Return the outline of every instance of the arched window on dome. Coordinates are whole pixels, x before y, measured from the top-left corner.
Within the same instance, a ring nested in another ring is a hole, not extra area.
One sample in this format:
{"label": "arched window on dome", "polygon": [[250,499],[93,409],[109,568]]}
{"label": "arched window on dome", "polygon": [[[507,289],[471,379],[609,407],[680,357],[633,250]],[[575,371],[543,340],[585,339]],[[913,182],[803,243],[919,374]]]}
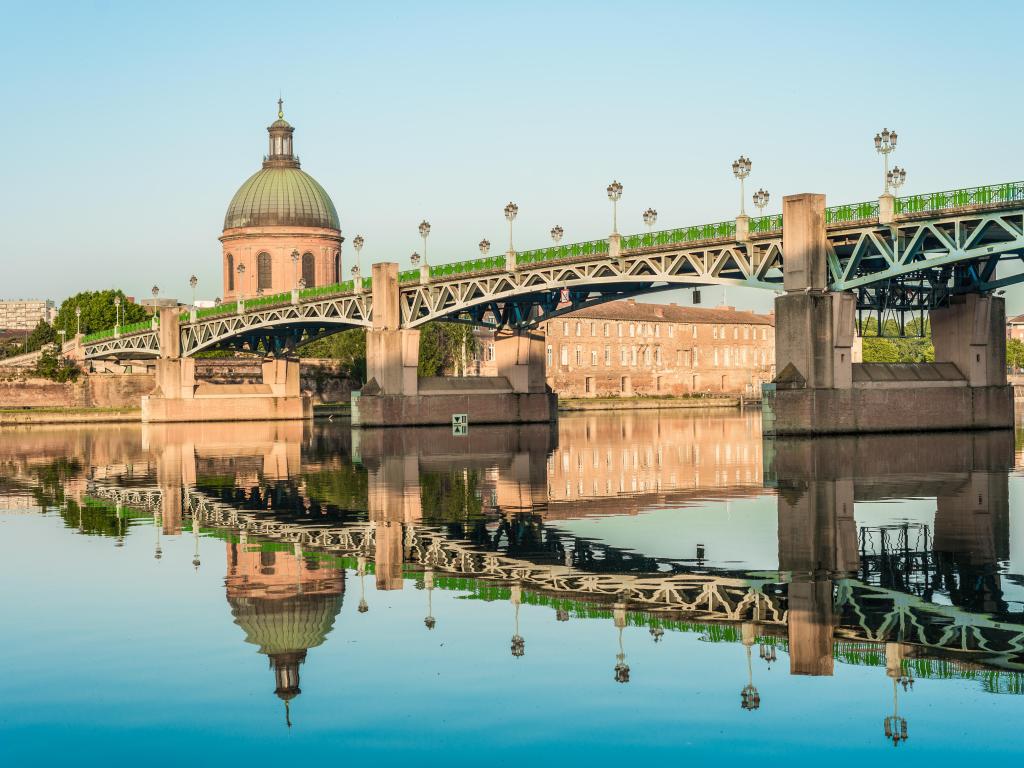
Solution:
{"label": "arched window on dome", "polygon": [[227,254],[227,286],[229,291],[234,291],[235,287],[235,279],[234,275],[235,271],[234,260],[233,254]]}
{"label": "arched window on dome", "polygon": [[341,260],[340,250],[335,252],[334,257],[334,279],[333,281],[336,285],[342,281]]}
{"label": "arched window on dome", "polygon": [[257,290],[268,290],[272,288],[272,258],[269,253],[263,252],[257,256]]}
{"label": "arched window on dome", "polygon": [[302,278],[307,288],[315,287],[315,260],[312,253],[307,252],[302,255]]}

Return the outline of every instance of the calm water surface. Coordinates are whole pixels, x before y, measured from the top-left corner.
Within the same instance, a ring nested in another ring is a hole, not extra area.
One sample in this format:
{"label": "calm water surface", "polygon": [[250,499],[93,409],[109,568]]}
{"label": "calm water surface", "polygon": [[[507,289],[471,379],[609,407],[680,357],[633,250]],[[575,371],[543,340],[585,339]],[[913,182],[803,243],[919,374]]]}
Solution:
{"label": "calm water surface", "polygon": [[1020,758],[1024,700],[1024,490],[1013,433],[761,441],[758,413],[620,412],[563,417],[557,427],[472,428],[465,438],[444,430],[352,431],[347,423],[33,428],[0,432],[1,764],[204,765],[239,761],[454,765],[617,765],[730,757],[914,764]]}

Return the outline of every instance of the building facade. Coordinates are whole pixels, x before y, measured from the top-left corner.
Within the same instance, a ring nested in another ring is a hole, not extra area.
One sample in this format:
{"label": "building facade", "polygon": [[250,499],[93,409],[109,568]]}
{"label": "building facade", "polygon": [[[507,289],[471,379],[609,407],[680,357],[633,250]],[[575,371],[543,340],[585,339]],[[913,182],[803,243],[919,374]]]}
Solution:
{"label": "building facade", "polygon": [[0,302],[0,332],[8,331],[30,331],[36,327],[41,320],[52,323],[56,314],[54,302],[47,300],[5,300]]}
{"label": "building facade", "polygon": [[1008,339],[1014,339],[1024,341],[1024,315],[1018,315],[1007,320],[1006,327],[1006,334]]}
{"label": "building facade", "polygon": [[343,278],[341,255],[342,238],[338,213],[326,191],[308,174],[302,171],[293,147],[293,128],[283,117],[283,106],[279,100],[278,119],[268,127],[269,149],[261,168],[240,187],[229,204],[221,237],[223,256],[223,297],[227,300],[289,291],[297,287],[315,287],[341,282]]}
{"label": "building facade", "polygon": [[752,396],[760,394],[761,384],[775,377],[774,316],[741,311],[726,306],[714,309],[643,303],[627,300],[597,305],[544,323],[547,379],[552,390],[564,397],[656,396],[725,393]]}

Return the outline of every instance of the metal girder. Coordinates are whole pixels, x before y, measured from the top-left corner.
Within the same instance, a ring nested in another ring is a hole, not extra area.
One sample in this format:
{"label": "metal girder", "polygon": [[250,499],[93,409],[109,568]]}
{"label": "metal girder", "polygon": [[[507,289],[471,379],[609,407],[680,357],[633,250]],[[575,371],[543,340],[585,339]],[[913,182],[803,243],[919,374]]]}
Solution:
{"label": "metal girder", "polygon": [[[498,320],[496,324],[523,327],[537,324],[536,315],[527,319],[517,306],[541,307],[546,318],[572,309],[556,309],[561,304],[584,305],[635,294],[686,286],[724,285],[777,289],[781,287],[781,276],[768,273],[781,264],[781,240],[775,238],[749,243],[725,242],[686,248],[648,248],[626,251],[613,260],[605,254],[563,261],[528,265],[513,271],[492,271],[401,286],[400,305],[403,326],[412,328],[434,320],[472,316],[482,306]],[[563,289],[587,299],[552,302],[552,297],[561,297]]]}
{"label": "metal girder", "polygon": [[107,338],[84,346],[85,359],[114,358],[134,358],[157,357],[160,353],[158,331],[149,330],[129,335]]}

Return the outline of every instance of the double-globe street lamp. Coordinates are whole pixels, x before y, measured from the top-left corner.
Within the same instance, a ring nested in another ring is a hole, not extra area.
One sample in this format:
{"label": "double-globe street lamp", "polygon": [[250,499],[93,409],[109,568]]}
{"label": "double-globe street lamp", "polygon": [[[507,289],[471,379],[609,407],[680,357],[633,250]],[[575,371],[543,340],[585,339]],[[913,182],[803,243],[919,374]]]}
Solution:
{"label": "double-globe street lamp", "polygon": [[509,202],[504,209],[504,213],[505,217],[509,223],[509,252],[510,256],[514,253],[513,238],[513,222],[518,214],[519,206],[513,202]]}
{"label": "double-globe street lamp", "polygon": [[612,203],[613,209],[613,227],[612,234],[617,234],[617,203],[621,198],[623,190],[623,185],[615,179],[608,186],[606,190],[608,198]]}
{"label": "double-globe street lamp", "polygon": [[351,271],[353,278],[358,280],[361,274],[360,265],[360,254],[364,244],[364,239],[361,235],[357,235],[353,240],[353,244],[356,254],[356,259]]}
{"label": "double-globe street lamp", "polygon": [[431,226],[428,221],[424,220],[419,224],[418,230],[423,242],[423,263],[424,267],[429,267],[429,263],[427,257],[427,238],[431,230]]}
{"label": "double-globe street lamp", "polygon": [[891,132],[887,129],[883,129],[882,133],[877,133],[874,138],[874,144],[877,152],[883,156],[884,168],[884,173],[883,177],[884,185],[884,189],[883,194],[888,195],[890,186],[888,159],[889,154],[895,150],[897,143],[897,133],[894,131]]}
{"label": "double-globe street lamp", "polygon": [[770,197],[770,193],[762,188],[753,194],[753,200],[754,204],[762,215],[764,209],[768,204]]}
{"label": "double-globe street lamp", "polygon": [[906,180],[906,170],[898,166],[894,166],[892,170],[888,171],[887,176],[888,186],[897,192]]}
{"label": "double-globe street lamp", "polygon": [[744,181],[749,176],[752,165],[751,160],[742,154],[738,159],[733,162],[732,167],[733,174],[740,181],[740,200],[741,204],[739,216],[745,216],[745,196]]}

